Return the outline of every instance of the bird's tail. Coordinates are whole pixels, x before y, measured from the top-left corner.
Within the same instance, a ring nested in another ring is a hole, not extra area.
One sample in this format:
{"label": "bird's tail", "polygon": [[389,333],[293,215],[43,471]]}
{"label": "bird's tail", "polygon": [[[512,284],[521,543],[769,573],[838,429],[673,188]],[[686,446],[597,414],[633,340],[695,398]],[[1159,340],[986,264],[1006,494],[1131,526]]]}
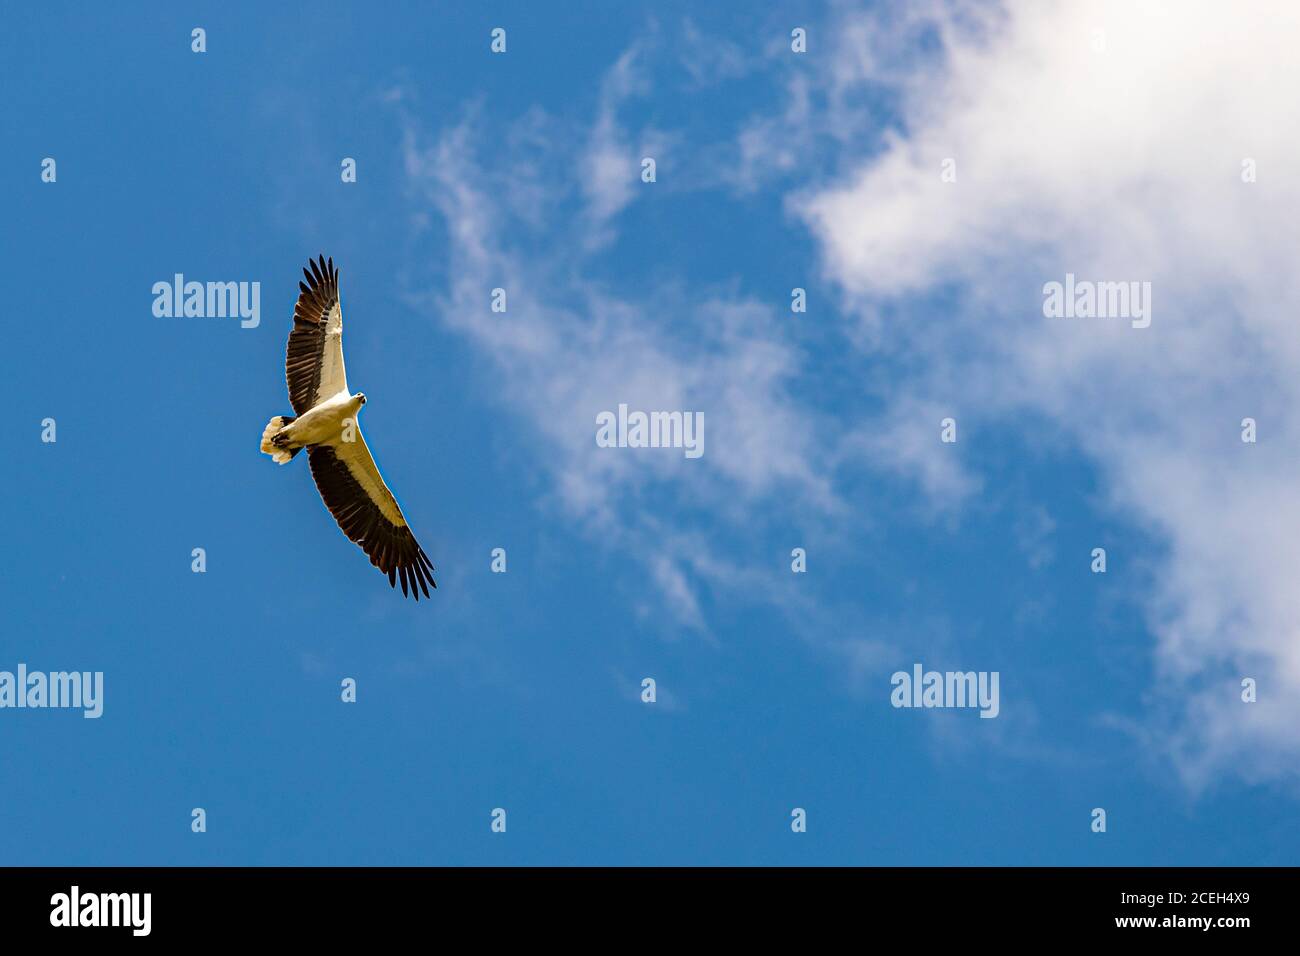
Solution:
{"label": "bird's tail", "polygon": [[270,455],[277,464],[284,464],[291,460],[300,450],[302,446],[290,447],[287,442],[287,436],[281,436],[282,430],[297,419],[292,416],[276,416],[269,421],[262,435],[260,447],[261,452]]}

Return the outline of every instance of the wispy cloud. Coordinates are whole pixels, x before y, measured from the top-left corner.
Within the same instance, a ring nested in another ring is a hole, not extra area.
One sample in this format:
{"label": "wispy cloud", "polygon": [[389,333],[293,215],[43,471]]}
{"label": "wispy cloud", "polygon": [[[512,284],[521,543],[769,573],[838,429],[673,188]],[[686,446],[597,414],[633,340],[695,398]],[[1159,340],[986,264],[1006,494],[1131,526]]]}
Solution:
{"label": "wispy cloud", "polygon": [[[755,511],[764,500],[822,515],[838,507],[828,478],[816,469],[820,422],[792,397],[789,386],[805,362],[779,324],[774,306],[718,289],[663,288],[637,300],[610,288],[595,276],[604,241],[592,241],[592,233],[607,229],[641,184],[634,143],[646,138],[619,125],[616,107],[623,97],[646,90],[632,50],[607,75],[589,131],[567,155],[553,157],[547,168],[576,170],[573,180],[554,184],[546,198],[538,196],[533,163],[492,150],[482,117],[471,111],[460,124],[433,135],[408,119],[406,168],[419,202],[436,211],[449,233],[448,289],[429,291],[444,322],[474,343],[499,371],[500,398],[530,429],[549,474],[550,501],[594,537],[638,558],[681,624],[706,631],[699,589],[724,588],[749,580],[703,544],[664,526],[657,516],[666,509],[689,516],[695,527],[720,527],[740,535],[756,529]],[[596,415],[622,403],[634,409],[699,411],[705,420],[706,452],[697,461],[652,450],[599,448],[595,442]],[[543,130],[564,121],[532,114],[515,124]],[[494,287],[506,290],[507,310],[496,314],[488,307]]]}
{"label": "wispy cloud", "polygon": [[645,95],[649,89],[649,82],[640,61],[642,55],[639,44],[626,51],[602,79],[597,117],[589,130],[585,150],[579,156],[580,184],[586,203],[583,233],[587,247],[598,246],[610,238],[608,222],[633,201],[640,176],[639,158],[652,153],[663,154],[662,138],[652,130],[647,131],[641,143],[634,145],[618,118],[620,107],[631,98]]}

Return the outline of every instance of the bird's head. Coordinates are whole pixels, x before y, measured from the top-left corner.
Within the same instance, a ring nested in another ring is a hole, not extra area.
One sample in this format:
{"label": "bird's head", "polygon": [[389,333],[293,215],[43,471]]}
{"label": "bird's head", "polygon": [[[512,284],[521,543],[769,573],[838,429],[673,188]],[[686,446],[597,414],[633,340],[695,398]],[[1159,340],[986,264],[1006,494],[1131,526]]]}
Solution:
{"label": "bird's head", "polygon": [[366,397],[364,393],[358,393],[354,396],[354,400],[358,403],[359,406],[364,406],[367,401]]}

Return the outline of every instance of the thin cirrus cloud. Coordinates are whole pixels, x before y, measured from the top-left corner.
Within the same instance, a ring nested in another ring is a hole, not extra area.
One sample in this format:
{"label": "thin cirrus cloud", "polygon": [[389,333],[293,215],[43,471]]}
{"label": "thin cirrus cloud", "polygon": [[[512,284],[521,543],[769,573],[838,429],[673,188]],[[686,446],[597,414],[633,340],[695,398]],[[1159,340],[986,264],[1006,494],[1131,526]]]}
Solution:
{"label": "thin cirrus cloud", "polygon": [[[483,120],[471,110],[459,124],[434,135],[406,116],[405,168],[420,207],[434,210],[447,228],[448,238],[447,287],[431,294],[437,315],[491,361],[505,387],[501,397],[547,452],[536,457],[549,468],[550,501],[595,539],[638,559],[680,624],[708,632],[701,591],[755,587],[754,573],[715,551],[697,531],[686,533],[659,518],[668,510],[691,517],[684,527],[724,526],[739,534],[756,529],[755,504],[767,500],[822,515],[840,507],[827,478],[815,469],[818,424],[790,394],[789,383],[802,372],[804,359],[781,332],[776,306],[724,291],[662,289],[645,300],[630,299],[592,275],[591,264],[607,247],[618,213],[635,200],[641,143],[665,139],[652,130],[628,131],[619,123],[619,107],[648,88],[634,46],[607,73],[593,118],[577,136],[565,120],[534,112],[515,121],[508,134],[528,143],[528,150],[494,150]],[[633,409],[702,412],[704,419],[704,458],[690,461],[680,453],[611,451],[595,445],[596,416],[622,403]],[[537,168],[574,170],[572,180],[542,183]],[[789,588],[772,574],[756,592],[778,597]],[[507,311],[495,314],[488,308],[493,288],[506,290]]]}
{"label": "thin cirrus cloud", "polygon": [[[1113,505],[1169,546],[1145,599],[1158,684],[1151,703],[1161,725],[1140,731],[1171,754],[1188,785],[1199,788],[1228,766],[1249,779],[1293,778],[1300,749],[1300,591],[1293,582],[1300,536],[1300,485],[1295,464],[1300,337],[1296,335],[1299,186],[1289,172],[1300,164],[1300,128],[1283,120],[1300,79],[1300,10],[1288,5],[1013,2],[994,9],[935,4],[924,12],[942,50],[908,73],[883,29],[879,54],[827,69],[836,82],[891,83],[900,95],[902,120],[871,157],[846,155],[837,181],[806,184],[788,202],[818,240],[823,266],[873,347],[908,356],[920,371],[902,384],[894,400],[904,406],[945,397],[978,419],[1014,422],[1030,413],[1054,423],[1098,466]],[[1043,285],[1069,272],[1086,279],[1151,282],[1153,322],[1144,330],[1121,320],[1043,318]],[[889,324],[886,309],[943,291],[954,304],[938,321]],[[1259,704],[1242,705],[1239,682],[1246,676],[1259,680]],[[1240,441],[1241,420],[1259,421],[1259,444]],[[946,159],[955,162],[955,183],[939,175]]]}

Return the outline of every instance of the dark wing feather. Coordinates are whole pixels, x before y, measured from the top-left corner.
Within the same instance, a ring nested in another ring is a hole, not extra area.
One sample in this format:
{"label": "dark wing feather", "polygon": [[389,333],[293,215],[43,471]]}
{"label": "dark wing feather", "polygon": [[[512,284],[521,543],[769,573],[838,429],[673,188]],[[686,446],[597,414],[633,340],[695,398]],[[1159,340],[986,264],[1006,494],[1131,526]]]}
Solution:
{"label": "dark wing feather", "polygon": [[308,446],[310,469],[324,502],[345,534],[362,548],[376,567],[388,576],[391,586],[396,587],[399,577],[404,595],[410,592],[419,600],[420,590],[429,597],[429,587],[437,588],[433,578],[433,566],[415,538],[391,495],[383,484],[363,440],[357,435],[361,447],[349,456],[367,466],[366,474],[373,473],[388,500],[384,502],[390,513],[396,511],[396,520],[388,516],[381,504],[370,495],[346,462],[331,445]]}
{"label": "dark wing feather", "polygon": [[286,377],[291,405],[298,416],[304,414],[322,399],[347,387],[342,367],[341,336],[341,308],[339,298],[338,273],[331,260],[321,256],[319,261],[309,260],[310,270],[303,269],[307,283],[300,282],[300,295],[295,307],[293,328],[287,343],[286,364]]}

